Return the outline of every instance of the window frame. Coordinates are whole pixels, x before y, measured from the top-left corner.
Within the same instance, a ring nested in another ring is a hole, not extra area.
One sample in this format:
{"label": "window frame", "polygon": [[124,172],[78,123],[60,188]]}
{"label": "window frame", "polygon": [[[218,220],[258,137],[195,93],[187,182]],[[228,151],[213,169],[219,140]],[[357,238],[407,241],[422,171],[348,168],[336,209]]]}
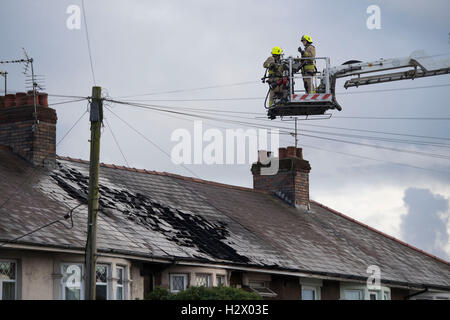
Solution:
{"label": "window frame", "polygon": [[0,263],[3,262],[10,263],[14,263],[14,280],[1,280],[0,278],[0,301],[3,300],[3,284],[4,282],[9,283],[14,283],[14,300],[17,300],[18,290],[18,263],[16,260],[6,259],[0,259]]}
{"label": "window frame", "polygon": [[301,292],[302,290],[301,294],[302,300],[304,300],[303,297],[303,290],[308,290],[312,291],[314,295],[314,299],[311,300],[319,300],[319,298],[317,292],[318,292],[317,287],[313,286],[302,285],[301,288]]}
{"label": "window frame", "polygon": [[[215,285],[218,286],[226,286],[226,275],[222,274],[216,274],[216,278],[215,281],[216,279]],[[219,284],[218,282],[218,278],[224,279],[220,281],[222,281],[223,282]]]}
{"label": "window frame", "polygon": [[[96,263],[96,280],[95,284],[96,288],[96,294],[97,292],[97,286],[106,286],[106,300],[110,300],[110,282],[111,266],[110,264],[102,263]],[[97,282],[97,268],[100,267],[106,267],[106,282]],[[97,300],[97,295],[96,298]]]}
{"label": "window frame", "polygon": [[[362,292],[362,296],[361,300],[370,300],[372,294],[376,294],[376,300],[391,300],[391,288],[381,285],[378,289],[371,289],[366,285],[360,283],[340,282],[340,299],[346,301],[345,292],[348,291],[358,290]],[[385,299],[385,295],[387,295],[387,299]]]}
{"label": "window frame", "polygon": [[[347,288],[349,289],[344,289],[344,300],[354,300],[356,301],[365,300],[364,289],[354,288]],[[346,294],[348,292],[359,292],[360,296],[359,299],[347,299]]]}
{"label": "window frame", "polygon": [[[185,273],[170,273],[169,276],[169,288],[170,292],[175,293],[186,290],[188,287],[189,275]],[[175,276],[182,276],[183,278],[183,289],[181,290],[174,290],[173,287],[173,277],[177,277]]]}
{"label": "window frame", "polygon": [[62,273],[61,282],[60,280],[61,286],[60,284],[61,290],[61,299],[65,301],[67,300],[65,290],[66,286],[66,282],[64,280],[64,266],[76,265],[81,267],[80,280],[80,301],[85,299],[84,296],[84,266],[82,263],[76,262],[62,262],[60,265],[61,275]]}
{"label": "window frame", "polygon": [[199,277],[205,276],[206,278],[207,285],[203,287],[209,288],[212,287],[212,274],[208,273],[195,273],[195,283],[197,287],[204,286],[198,284],[198,277]]}
{"label": "window frame", "polygon": [[375,298],[374,300],[380,300],[380,294],[383,294],[384,297],[385,292],[384,292],[381,290],[369,290],[369,300],[373,300],[371,298],[374,294]]}
{"label": "window frame", "polygon": [[[117,279],[116,283],[115,300],[125,300],[127,299],[126,294],[126,281],[127,277],[126,274],[127,270],[126,266],[120,265],[116,265],[116,275]],[[117,272],[120,268],[122,271],[122,284],[119,284],[120,277],[119,279],[118,275],[118,272]],[[117,291],[120,287],[122,291],[122,299],[118,299],[117,296]]]}
{"label": "window frame", "polygon": [[[276,293],[269,288],[268,283],[267,281],[261,280],[253,280],[249,279],[248,284],[248,288],[249,286],[250,290],[257,293],[263,297],[276,297],[278,293]],[[258,286],[255,284],[262,284],[262,286]],[[259,290],[262,289],[264,290]]]}

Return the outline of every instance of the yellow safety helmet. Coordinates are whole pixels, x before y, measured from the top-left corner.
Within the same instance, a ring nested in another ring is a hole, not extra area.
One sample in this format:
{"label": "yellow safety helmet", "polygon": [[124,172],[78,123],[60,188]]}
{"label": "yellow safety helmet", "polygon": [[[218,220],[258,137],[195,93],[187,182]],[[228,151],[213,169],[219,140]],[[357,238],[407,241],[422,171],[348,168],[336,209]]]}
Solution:
{"label": "yellow safety helmet", "polygon": [[308,35],[303,35],[301,39],[301,40],[305,40],[310,43],[312,43],[312,38]]}
{"label": "yellow safety helmet", "polygon": [[282,54],[282,49],[280,47],[276,46],[277,47],[273,47],[272,51],[272,55],[273,54],[279,55]]}

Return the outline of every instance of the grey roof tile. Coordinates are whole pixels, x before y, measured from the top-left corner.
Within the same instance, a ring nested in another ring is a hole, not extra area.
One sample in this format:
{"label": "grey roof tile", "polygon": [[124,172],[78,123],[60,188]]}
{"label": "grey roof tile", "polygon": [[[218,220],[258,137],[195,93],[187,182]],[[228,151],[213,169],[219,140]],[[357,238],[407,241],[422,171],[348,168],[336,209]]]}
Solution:
{"label": "grey roof tile", "polygon": [[[302,212],[287,205],[271,195],[242,188],[222,185],[210,182],[202,182],[184,177],[154,173],[144,173],[102,166],[100,178],[100,209],[98,223],[98,250],[110,250],[162,257],[237,264],[352,276],[367,277],[366,268],[373,263],[381,267],[383,280],[450,287],[450,268],[448,263],[442,262],[351,220],[313,201],[311,213]],[[57,168],[51,171],[39,170],[34,178],[35,182],[23,185],[20,191],[15,192],[5,207],[0,209],[0,239],[14,238],[65,215],[69,209],[86,202],[88,169],[88,164],[71,160],[59,160]],[[81,205],[73,214],[74,229],[66,229],[60,224],[21,239],[22,242],[82,248],[85,244],[87,212],[86,205]],[[0,202],[11,194],[11,185],[20,185],[30,173],[28,165],[0,147]]]}

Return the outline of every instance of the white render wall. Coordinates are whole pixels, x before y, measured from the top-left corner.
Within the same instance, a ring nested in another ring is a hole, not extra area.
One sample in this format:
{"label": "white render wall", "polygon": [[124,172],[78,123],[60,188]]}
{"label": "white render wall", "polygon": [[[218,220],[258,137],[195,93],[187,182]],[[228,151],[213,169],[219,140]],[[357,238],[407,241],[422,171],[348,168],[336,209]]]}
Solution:
{"label": "white render wall", "polygon": [[[17,266],[16,285],[17,299],[24,300],[58,300],[62,298],[62,291],[61,278],[62,280],[61,265],[64,263],[74,263],[84,265],[84,255],[78,254],[73,254],[26,250],[20,250],[0,249],[0,260],[11,260],[16,262]],[[141,277],[139,270],[139,266],[126,259],[105,257],[100,256],[97,261],[97,264],[105,264],[109,266],[108,287],[108,293],[109,299],[115,299],[116,288],[117,284],[116,267],[121,266],[125,267],[126,272],[124,284],[125,295],[126,299],[143,299],[143,277]]]}

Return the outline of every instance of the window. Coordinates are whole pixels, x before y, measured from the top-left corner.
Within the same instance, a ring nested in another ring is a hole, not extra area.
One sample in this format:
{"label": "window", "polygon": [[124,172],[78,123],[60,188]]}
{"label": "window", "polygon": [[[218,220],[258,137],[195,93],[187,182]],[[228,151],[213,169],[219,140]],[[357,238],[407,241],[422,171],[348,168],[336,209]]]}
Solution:
{"label": "window", "polygon": [[216,285],[219,286],[225,286],[225,276],[223,275],[216,275]]}
{"label": "window", "polygon": [[97,265],[96,268],[96,300],[108,300],[108,294],[109,288],[108,283],[109,269],[108,265]]}
{"label": "window", "polygon": [[116,270],[117,281],[116,288],[116,300],[123,300],[125,299],[124,288],[124,282],[125,272],[125,268],[117,265]]}
{"label": "window", "polygon": [[317,299],[316,290],[315,288],[309,287],[302,287],[302,300],[315,300]]}
{"label": "window", "polygon": [[318,279],[310,278],[300,278],[299,281],[300,281],[301,289],[301,299],[304,300],[321,300],[321,294],[322,280]]}
{"label": "window", "polygon": [[362,300],[363,298],[363,294],[362,290],[345,290],[344,292],[344,296],[346,300]]}
{"label": "window", "polygon": [[259,294],[263,297],[275,297],[278,295],[277,294],[267,287],[265,282],[263,281],[249,281],[249,286],[251,290]]}
{"label": "window", "polygon": [[211,275],[209,274],[196,274],[196,285],[199,286],[210,287],[211,285]]}
{"label": "window", "polygon": [[11,261],[0,261],[0,300],[16,300],[16,263]]}
{"label": "window", "polygon": [[83,299],[82,280],[82,264],[62,264],[62,300],[79,300]]}
{"label": "window", "polygon": [[187,283],[188,279],[187,274],[171,274],[170,277],[170,291],[174,293],[184,290],[187,288]]}
{"label": "window", "polygon": [[384,290],[383,295],[384,300],[390,300],[390,293],[385,291]]}

